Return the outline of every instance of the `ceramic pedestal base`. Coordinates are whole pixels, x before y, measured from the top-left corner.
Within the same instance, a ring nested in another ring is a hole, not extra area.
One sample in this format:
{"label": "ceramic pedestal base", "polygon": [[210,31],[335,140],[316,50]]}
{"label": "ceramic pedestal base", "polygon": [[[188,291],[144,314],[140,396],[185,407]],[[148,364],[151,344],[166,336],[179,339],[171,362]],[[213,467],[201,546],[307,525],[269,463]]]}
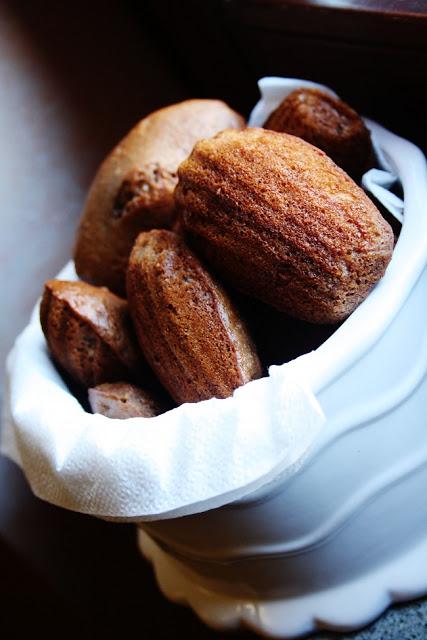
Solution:
{"label": "ceramic pedestal base", "polygon": [[138,541],[141,552],[153,565],[158,584],[165,596],[173,601],[188,605],[209,626],[222,630],[236,629],[243,626],[265,636],[288,639],[295,638],[317,630],[353,631],[367,625],[383,612],[390,604],[414,599],[427,593],[427,539],[381,567],[350,582],[337,585],[333,588],[294,598],[265,600],[257,597],[240,599],[224,595],[211,584],[186,567],[183,563],[166,553],[143,530],[138,530]]}

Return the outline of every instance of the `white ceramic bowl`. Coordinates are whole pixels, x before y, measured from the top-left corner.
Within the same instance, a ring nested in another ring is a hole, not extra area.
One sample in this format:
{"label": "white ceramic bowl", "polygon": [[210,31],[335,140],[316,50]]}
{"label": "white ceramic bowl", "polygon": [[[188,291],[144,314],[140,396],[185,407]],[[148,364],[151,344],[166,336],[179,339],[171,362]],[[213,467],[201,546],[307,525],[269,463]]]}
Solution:
{"label": "white ceramic bowl", "polygon": [[[369,122],[385,164],[401,181],[404,191],[404,218],[402,231],[386,274],[362,304],[320,348],[300,360],[307,387],[315,392],[327,420],[302,464],[235,503],[222,496],[221,507],[200,514],[140,524],[140,548],[153,561],[161,588],[170,598],[189,603],[204,620],[217,627],[231,628],[243,622],[263,634],[292,638],[322,626],[350,630],[368,622],[393,601],[412,598],[427,592],[427,511],[424,495],[427,479],[427,272],[427,171],[424,156],[414,145]],[[255,386],[246,385],[231,398],[180,407],[151,421],[136,417],[118,425],[103,416],[87,414],[69,392],[50,361],[36,315],[18,341],[10,362],[10,402],[12,414],[2,438],[3,449],[22,466],[35,493],[55,504],[100,516],[141,521],[141,499],[150,500],[142,450],[148,455],[148,469],[164,447],[158,447],[154,434],[164,433],[170,440],[171,429],[192,421],[195,433],[200,434],[200,416],[212,417],[221,406],[246,408]],[[274,108],[285,92],[305,83],[288,79],[262,80],[263,101],[253,112],[251,124],[261,124],[266,110]],[[177,473],[187,482],[186,488],[193,496],[195,481],[189,470],[188,456],[199,457],[181,442]],[[250,384],[273,389],[270,400],[277,394],[271,379]],[[248,429],[242,433],[250,455],[253,450]],[[260,413],[279,426],[269,401],[269,413]],[[218,431],[215,419],[210,427],[216,442]],[[160,481],[161,496],[170,494]],[[258,432],[262,421],[249,426]]]}
{"label": "white ceramic bowl", "polygon": [[202,619],[219,628],[234,627],[242,623],[265,635],[292,638],[319,628],[354,629],[367,623],[394,601],[406,600],[427,593],[427,508],[425,498],[427,476],[427,170],[424,155],[413,145],[372,122],[368,122],[389,168],[400,178],[404,192],[404,224],[385,277],[346,322],[313,354],[306,370],[328,421],[301,469],[286,480],[279,479],[243,500],[201,514],[140,525],[141,551],[153,561],[160,586],[169,598],[190,604]]}

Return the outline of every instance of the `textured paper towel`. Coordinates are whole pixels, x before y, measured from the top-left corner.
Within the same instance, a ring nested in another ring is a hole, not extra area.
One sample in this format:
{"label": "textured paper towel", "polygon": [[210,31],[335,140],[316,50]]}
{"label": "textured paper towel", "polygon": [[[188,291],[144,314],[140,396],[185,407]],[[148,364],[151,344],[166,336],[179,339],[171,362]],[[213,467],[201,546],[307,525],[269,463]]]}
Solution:
{"label": "textured paper towel", "polygon": [[[2,451],[21,466],[35,494],[51,503],[70,509],[110,519],[143,521],[195,513],[219,506],[244,496],[269,482],[279,474],[293,473],[301,464],[326,420],[312,390],[305,384],[317,360],[308,354],[282,366],[270,368],[269,377],[254,381],[237,390],[232,397],[224,400],[213,399],[195,404],[186,404],[155,418],[116,420],[86,413],[68,390],[49,358],[36,308],[30,323],[19,337],[8,359],[5,416],[2,438]],[[261,99],[252,113],[250,124],[260,126],[285,95],[298,86],[320,86],[300,80],[267,78],[260,81]],[[64,279],[75,279],[74,267],[70,265],[58,276]]]}

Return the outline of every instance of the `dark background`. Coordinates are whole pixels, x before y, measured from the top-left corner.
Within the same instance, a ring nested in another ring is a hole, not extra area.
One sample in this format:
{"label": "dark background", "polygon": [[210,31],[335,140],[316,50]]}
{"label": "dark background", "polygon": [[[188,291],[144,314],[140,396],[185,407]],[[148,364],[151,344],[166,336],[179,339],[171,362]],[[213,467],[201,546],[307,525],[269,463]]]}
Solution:
{"label": "dark background", "polygon": [[[238,0],[107,2],[7,2],[1,4],[24,38],[30,42],[32,54],[47,70],[68,106],[79,147],[90,149],[79,177],[84,191],[101,159],[135,121],[156,108],[189,97],[221,97],[246,115],[258,98],[256,80],[263,75],[286,75],[316,80],[329,85],[358,110],[426,148],[426,121],[427,13],[426,2],[334,2],[301,2]],[[158,591],[150,567],[138,556],[134,526],[109,524],[52,507],[33,497],[19,469],[0,457],[0,637],[23,638],[42,631],[45,638],[136,636],[157,639],[175,637],[217,638],[226,635],[206,629],[188,609],[167,602]],[[421,640],[427,638],[427,603],[423,602],[393,609],[369,630],[356,635],[357,639]],[[325,633],[315,637],[329,639],[336,635]],[[251,637],[250,632],[242,632],[240,637]]]}

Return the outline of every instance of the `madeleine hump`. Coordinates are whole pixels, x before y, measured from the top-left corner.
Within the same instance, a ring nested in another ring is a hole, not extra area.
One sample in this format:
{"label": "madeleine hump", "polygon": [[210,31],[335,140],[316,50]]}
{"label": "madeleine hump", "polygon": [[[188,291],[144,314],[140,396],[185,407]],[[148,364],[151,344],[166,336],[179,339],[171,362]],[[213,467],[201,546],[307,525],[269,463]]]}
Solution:
{"label": "madeleine hump", "polygon": [[244,324],[223,289],[204,268],[198,259],[186,246],[181,238],[172,232],[160,229],[139,234],[130,257],[127,278],[127,285],[129,305],[140,345],[148,362],[171,395],[178,403],[195,402],[213,397],[222,398],[230,396],[234,389],[261,375],[261,367],[255,350]]}
{"label": "madeleine hump", "polygon": [[173,192],[177,182],[177,167],[188,156],[197,140],[211,136],[224,128],[245,126],[243,118],[219,100],[188,100],[156,111],[139,122],[113,150],[99,168],[90,189],[81,218],[75,249],[75,263],[77,272],[82,279],[97,285],[104,285],[117,294],[124,295],[127,261],[133,244],[139,232],[155,228],[169,228],[174,222],[174,205]]}
{"label": "madeleine hump", "polygon": [[210,139],[198,142],[189,158],[181,164],[175,197],[184,230],[190,234],[196,246],[226,280],[245,293],[259,299],[292,316],[315,323],[334,323],[345,319],[368,294],[377,281],[383,276],[393,251],[393,234],[391,228],[362,189],[322,151],[301,139],[291,135],[255,128],[248,128],[242,131],[227,130]]}
{"label": "madeleine hump", "polygon": [[95,287],[86,283],[51,280],[46,282],[40,308],[41,325],[50,351],[55,361],[77,382],[87,387],[95,386],[102,383],[131,379],[137,375],[143,359],[139,351],[132,329],[127,302],[113,294],[105,288]]}

